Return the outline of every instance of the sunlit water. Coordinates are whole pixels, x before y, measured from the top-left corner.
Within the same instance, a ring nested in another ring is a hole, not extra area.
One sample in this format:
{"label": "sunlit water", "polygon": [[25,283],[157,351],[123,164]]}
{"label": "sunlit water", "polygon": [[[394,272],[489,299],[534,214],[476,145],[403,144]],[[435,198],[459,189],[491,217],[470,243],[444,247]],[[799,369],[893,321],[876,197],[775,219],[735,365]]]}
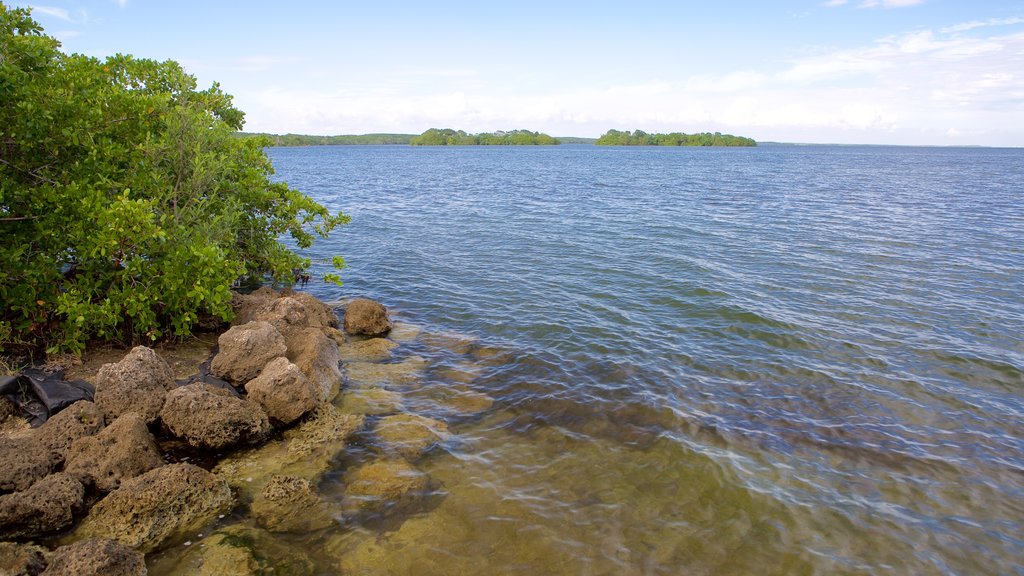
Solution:
{"label": "sunlit water", "polygon": [[[430,398],[453,383],[494,396],[496,405],[480,418],[449,419],[454,437],[417,464],[431,476],[436,494],[419,509],[375,523],[345,523],[324,533],[290,538],[316,554],[324,569],[369,574],[1024,574],[1024,150],[787,146],[767,145],[752,149],[609,148],[588,146],[485,148],[328,147],[270,149],[279,177],[354,220],[310,255],[318,259],[341,253],[349,262],[343,289],[316,283],[309,289],[326,300],[363,295],[382,300],[397,316],[433,334],[448,332],[476,338],[473,346],[439,346],[422,339],[399,350],[431,360],[419,410],[430,415]],[[320,487],[328,496],[341,480],[339,472]]]}

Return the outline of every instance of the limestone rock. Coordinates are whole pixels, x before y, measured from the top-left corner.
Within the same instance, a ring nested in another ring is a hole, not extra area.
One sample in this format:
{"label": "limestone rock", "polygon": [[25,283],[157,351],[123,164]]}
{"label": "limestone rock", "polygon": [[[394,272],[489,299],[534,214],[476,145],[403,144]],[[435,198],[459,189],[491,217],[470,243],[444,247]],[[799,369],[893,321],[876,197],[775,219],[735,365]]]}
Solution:
{"label": "limestone rock", "polygon": [[141,413],[149,424],[155,420],[163,404],[166,393],[175,387],[172,369],[153,350],[143,346],[136,346],[120,362],[103,365],[96,376],[94,400],[109,421],[124,413],[132,411]]}
{"label": "limestone rock", "polygon": [[184,556],[159,558],[154,561],[153,569],[154,573],[196,576],[260,576],[279,575],[310,576],[318,573],[314,564],[303,551],[261,529],[243,524],[236,524],[219,530],[190,547]]}
{"label": "limestone rock", "polygon": [[80,438],[94,434],[103,428],[104,416],[94,403],[83,400],[71,405],[52,417],[38,429],[26,431],[24,435],[0,438],[0,491],[24,490],[56,469],[63,463],[72,443]]}
{"label": "limestone rock", "polygon": [[405,504],[419,496],[428,488],[428,477],[403,459],[385,459],[371,462],[351,472],[346,480],[345,500],[347,510],[375,510]]}
{"label": "limestone rock", "polygon": [[245,387],[249,400],[258,403],[270,418],[284,424],[290,424],[317,406],[319,398],[318,391],[313,384],[299,369],[286,358],[282,357],[273,360],[265,366],[260,375],[248,382]]}
{"label": "limestone rock", "polygon": [[257,376],[268,362],[278,357],[284,356],[287,350],[283,336],[274,326],[267,322],[256,321],[233,327],[218,337],[219,350],[211,364],[211,373],[237,385],[241,385]]}
{"label": "limestone rock", "polygon": [[315,386],[319,400],[328,401],[334,398],[340,389],[342,377],[338,345],[319,328],[312,327],[290,331],[286,337],[287,347],[287,358],[298,367]]}
{"label": "limestone rock", "polygon": [[406,343],[414,341],[417,339],[421,331],[420,327],[412,324],[396,322],[389,333],[389,338],[400,343]]}
{"label": "limestone rock", "polygon": [[77,439],[95,434],[104,428],[104,416],[99,406],[86,400],[81,400],[69,406],[45,422],[36,432],[36,438],[45,447],[59,456],[61,461],[66,457],[71,446]]}
{"label": "limestone rock", "polygon": [[364,340],[345,342],[339,346],[340,357],[343,362],[377,362],[387,360],[392,357],[392,351],[400,345],[396,342],[383,338],[373,338]]}
{"label": "limestone rock", "polygon": [[112,539],[100,538],[90,538],[56,549],[50,558],[49,565],[42,574],[46,576],[61,576],[65,575],[86,576],[147,576],[147,570],[143,554]]}
{"label": "limestone rock", "polygon": [[46,568],[48,551],[44,548],[30,544],[23,544],[11,542],[0,542],[0,576],[38,576]]}
{"label": "limestone rock", "polygon": [[303,293],[296,293],[270,302],[253,317],[257,320],[269,322],[287,338],[290,333],[307,328],[316,328],[323,329],[337,325],[337,319],[332,310],[314,297]]}
{"label": "limestone rock", "polygon": [[376,387],[358,388],[345,391],[342,395],[339,410],[348,414],[359,414],[374,415],[389,414],[401,411],[404,404],[403,395],[398,392]]}
{"label": "limestone rock", "polygon": [[345,373],[350,384],[354,387],[397,386],[406,386],[419,381],[427,364],[426,360],[421,357],[413,356],[400,362],[392,363],[353,362],[345,365]]}
{"label": "limestone rock", "polygon": [[83,506],[84,488],[75,478],[65,473],[57,473],[40,480],[24,491],[8,495],[0,496],[0,538],[33,538],[62,530],[72,524],[74,512]]}
{"label": "limestone rock", "polygon": [[379,303],[368,299],[355,299],[346,306],[344,317],[344,331],[351,335],[363,335],[373,337],[386,335],[391,329],[392,325],[387,315],[387,309]]}
{"label": "limestone rock", "polygon": [[307,479],[295,476],[273,475],[262,490],[255,498],[251,506],[252,514],[261,526],[272,532],[308,533],[331,526],[334,522],[326,511],[316,487]]}
{"label": "limestone rock", "polygon": [[441,401],[442,406],[452,411],[462,415],[470,415],[479,413],[490,409],[494,402],[493,398],[485,394],[462,388],[452,388]]}
{"label": "limestone rock", "polygon": [[98,434],[77,439],[72,446],[65,463],[65,472],[74,476],[85,485],[91,485],[101,492],[108,492],[117,488],[124,479],[133,477],[165,464],[154,438],[147,428],[144,417],[140,413],[128,412],[120,416]]}
{"label": "limestone rock", "polygon": [[264,439],[271,430],[267,415],[258,404],[235,397],[228,391],[203,383],[195,383],[175,389],[169,393],[160,416],[164,425],[173,435],[184,439],[191,447],[219,449],[238,444],[254,444]]}
{"label": "limestone rock", "polygon": [[281,296],[280,292],[274,290],[268,287],[261,287],[256,290],[248,294],[233,293],[232,298],[232,307],[235,313],[235,317],[232,324],[238,326],[248,323],[256,319],[256,316],[268,309],[271,303]]}
{"label": "limestone rock", "polygon": [[78,537],[100,537],[111,538],[144,552],[150,552],[167,542],[198,531],[217,516],[230,510],[233,504],[233,496],[227,483],[213,474],[191,464],[181,463],[162,466],[137,477],[124,480],[120,487],[95,505],[74,535]]}
{"label": "limestone rock", "polygon": [[447,424],[438,420],[414,414],[400,414],[383,417],[378,423],[375,429],[376,436],[383,442],[383,447],[385,451],[399,454],[410,459],[415,459],[427,451],[437,443],[449,437]]}

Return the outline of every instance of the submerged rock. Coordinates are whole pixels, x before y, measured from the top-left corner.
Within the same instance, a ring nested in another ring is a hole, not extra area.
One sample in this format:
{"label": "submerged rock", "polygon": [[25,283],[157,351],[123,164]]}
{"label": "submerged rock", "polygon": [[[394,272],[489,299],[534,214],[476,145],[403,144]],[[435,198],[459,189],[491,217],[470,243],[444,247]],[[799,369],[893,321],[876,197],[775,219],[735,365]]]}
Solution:
{"label": "submerged rock", "polygon": [[74,477],[65,473],[57,473],[40,480],[24,491],[8,495],[0,496],[0,538],[34,538],[63,530],[72,524],[74,513],[83,507],[84,488]]}
{"label": "submerged rock", "polygon": [[120,362],[102,365],[96,377],[94,400],[110,422],[125,412],[140,412],[149,424],[157,418],[167,392],[175,388],[174,376],[170,366],[151,349],[143,346],[134,347]]}
{"label": "submerged rock", "polygon": [[11,542],[0,542],[0,575],[7,576],[38,576],[46,567],[49,551],[42,547],[30,544],[23,544]]}
{"label": "submerged rock", "polygon": [[351,513],[361,510],[378,510],[403,505],[423,495],[428,486],[428,477],[403,459],[382,459],[367,464],[351,472],[346,478],[345,501],[346,509]]}
{"label": "submerged rock", "polygon": [[58,548],[53,552],[47,568],[42,574],[46,576],[61,576],[65,575],[86,576],[146,576],[147,570],[143,554],[112,539],[100,538],[91,538]]}
{"label": "submerged rock", "polygon": [[403,395],[398,392],[376,387],[356,388],[345,391],[340,398],[341,402],[337,406],[342,413],[374,415],[389,414],[401,411],[404,404]]}
{"label": "submerged rock", "polygon": [[284,424],[290,424],[316,407],[318,403],[318,392],[314,385],[300,370],[297,366],[283,357],[273,360],[265,366],[260,375],[248,382],[245,387],[249,400],[258,403],[270,418]]}
{"label": "submerged rock", "polygon": [[85,485],[93,486],[101,492],[108,492],[119,487],[122,480],[142,474],[165,463],[153,437],[146,425],[145,419],[141,414],[130,412],[121,415],[97,435],[80,438],[74,442],[66,460],[65,471],[74,476]]}
{"label": "submerged rock", "polygon": [[387,314],[387,309],[380,303],[367,299],[355,299],[346,306],[344,316],[344,331],[351,335],[360,335],[374,337],[385,335],[393,328]]}
{"label": "submerged rock", "polygon": [[211,373],[236,385],[241,385],[259,375],[267,363],[274,359],[285,355],[287,350],[284,338],[274,326],[265,321],[255,321],[231,328],[218,337],[219,350],[211,364]]}
{"label": "submerged rock", "polygon": [[195,532],[222,514],[230,510],[234,501],[228,484],[217,476],[191,464],[180,463],[162,466],[137,477],[124,480],[120,486],[95,505],[73,536],[77,538],[99,537],[112,538],[144,552],[153,551],[165,543]]}
{"label": "submerged rock", "polygon": [[167,399],[160,416],[164,425],[173,435],[183,439],[191,446],[198,448],[220,449],[238,444],[255,444],[265,439],[271,429],[267,415],[258,404],[235,397],[228,391],[201,382],[178,388],[167,395]]}
{"label": "submerged rock", "polygon": [[189,548],[187,553],[177,561],[160,559],[154,562],[154,572],[178,576],[312,576],[317,573],[315,565],[303,551],[287,544],[264,530],[243,524],[236,524],[218,530]]}
{"label": "submerged rock", "polygon": [[440,402],[443,407],[462,415],[468,415],[477,414],[488,410],[494,405],[494,398],[485,394],[463,388],[454,388],[446,391]]}
{"label": "submerged rock", "polygon": [[429,346],[452,352],[459,355],[469,354],[473,350],[477,343],[477,339],[473,336],[462,334],[447,332],[429,332],[424,334],[420,338],[421,341]]}
{"label": "submerged rock", "polygon": [[315,486],[307,479],[296,476],[273,475],[251,504],[251,511],[253,516],[261,526],[272,532],[307,533],[325,528],[335,523],[327,511]]}
{"label": "submerged rock", "polygon": [[447,424],[438,420],[414,414],[399,414],[381,418],[374,430],[376,435],[382,442],[384,451],[399,454],[410,459],[414,459],[420,456],[431,448],[437,443],[449,437]]}
{"label": "submerged rock", "polygon": [[421,331],[420,327],[412,324],[396,322],[389,333],[389,338],[400,343],[408,343],[416,340]]}
{"label": "submerged rock", "polygon": [[405,386],[419,381],[427,364],[426,360],[421,357],[415,356],[396,363],[387,363],[353,362],[345,365],[346,375],[351,385],[358,387],[369,387],[389,385],[394,386]]}
{"label": "submerged rock", "polygon": [[377,362],[391,359],[393,350],[400,345],[396,342],[383,338],[369,338],[371,339],[346,342],[341,343],[339,347],[341,360],[345,362]]}

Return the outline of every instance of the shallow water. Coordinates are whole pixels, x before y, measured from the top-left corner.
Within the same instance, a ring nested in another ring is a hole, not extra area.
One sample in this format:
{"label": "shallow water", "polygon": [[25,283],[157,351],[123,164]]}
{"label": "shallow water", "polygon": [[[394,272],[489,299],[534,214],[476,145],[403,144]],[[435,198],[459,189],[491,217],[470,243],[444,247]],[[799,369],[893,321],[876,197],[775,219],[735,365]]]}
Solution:
{"label": "shallow water", "polygon": [[[453,437],[417,464],[431,476],[435,493],[420,508],[377,521],[347,522],[325,532],[289,538],[316,554],[321,570],[363,574],[506,573],[539,574],[1003,574],[1024,572],[1024,150],[764,145],[753,149],[331,147],[270,149],[280,179],[353,216],[353,223],[309,255],[321,259],[340,252],[349,262],[343,289],[316,284],[309,289],[327,301],[360,294],[378,299],[425,332],[398,353],[425,357],[431,364],[421,385],[409,393],[408,410],[448,419]],[[456,418],[436,402],[452,386],[489,394],[497,402],[482,418]],[[320,486],[327,498],[343,481],[339,471]],[[346,466],[367,457],[373,448],[356,446]],[[447,332],[470,336],[474,343],[432,336]]]}

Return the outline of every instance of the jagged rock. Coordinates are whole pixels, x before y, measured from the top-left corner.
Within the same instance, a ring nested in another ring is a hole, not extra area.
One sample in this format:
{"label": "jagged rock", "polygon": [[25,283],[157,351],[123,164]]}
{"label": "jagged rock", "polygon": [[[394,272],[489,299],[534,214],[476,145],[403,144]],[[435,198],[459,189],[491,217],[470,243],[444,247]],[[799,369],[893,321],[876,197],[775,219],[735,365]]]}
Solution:
{"label": "jagged rock", "polygon": [[373,338],[365,340],[346,342],[338,346],[342,362],[377,362],[387,360],[392,357],[392,351],[400,345],[396,342],[383,338]]}
{"label": "jagged rock", "polygon": [[343,323],[345,332],[351,335],[361,335],[373,337],[382,336],[391,331],[392,325],[387,315],[387,309],[379,303],[368,299],[355,299],[346,306]]}
{"label": "jagged rock", "polygon": [[42,574],[46,576],[61,576],[65,575],[86,576],[144,576],[148,574],[143,554],[112,539],[100,538],[90,538],[56,549],[50,558],[48,567]]}
{"label": "jagged rock", "polygon": [[124,480],[120,486],[95,505],[73,536],[78,538],[97,537],[111,538],[147,553],[168,542],[196,532],[219,515],[227,512],[233,506],[233,496],[227,483],[213,474],[191,464],[179,463],[159,467],[140,476]]}
{"label": "jagged rock", "polygon": [[3,464],[0,468],[0,491],[25,490],[34,483],[57,469],[64,461],[73,442],[80,438],[95,434],[103,428],[104,417],[97,406],[91,402],[83,400],[71,405],[52,417],[38,429],[26,431],[25,435],[0,438],[0,460]]}
{"label": "jagged rock", "polygon": [[272,575],[309,576],[318,573],[314,564],[302,550],[288,545],[282,540],[261,529],[241,524],[236,524],[219,530],[190,547],[184,556],[159,558],[154,561],[153,569],[154,573],[188,576],[268,576]]}
{"label": "jagged rock", "polygon": [[346,479],[345,500],[346,509],[352,513],[359,510],[376,510],[405,504],[423,494],[428,485],[428,477],[403,459],[385,459],[371,462],[350,473]]}
{"label": "jagged rock", "polygon": [[342,377],[340,366],[340,357],[338,347],[334,341],[326,335],[321,328],[305,328],[292,331],[286,337],[288,351],[287,358],[297,366],[316,387],[318,400],[328,401],[334,398],[340,389]]}
{"label": "jagged rock", "polygon": [[273,440],[255,449],[235,453],[221,460],[214,470],[217,474],[226,479],[235,490],[245,499],[251,499],[262,490],[271,476],[275,474],[283,474],[301,477],[315,483],[331,468],[333,462],[345,449],[349,438],[363,427],[365,419],[362,415],[342,414],[331,404],[321,404],[310,417],[295,427],[285,431],[282,440]]}
{"label": "jagged rock", "polygon": [[350,384],[354,387],[405,386],[419,381],[427,364],[426,360],[421,357],[414,356],[397,363],[352,362],[345,365],[345,373]]}
{"label": "jagged rock", "polygon": [[257,403],[249,402],[233,396],[229,391],[202,383],[194,383],[177,389],[169,393],[160,416],[164,425],[173,435],[183,439],[192,447],[218,449],[239,444],[253,444],[262,441],[269,433],[271,429],[267,415]]}
{"label": "jagged rock", "polygon": [[285,355],[287,350],[284,338],[278,330],[270,323],[261,321],[255,321],[242,325],[233,327],[218,337],[219,350],[211,364],[211,372],[217,376],[235,384],[240,385],[256,377],[267,363],[274,359]]}
{"label": "jagged rock", "polygon": [[65,473],[56,473],[40,480],[24,491],[8,495],[0,496],[0,538],[34,538],[59,531],[71,525],[74,513],[83,506],[84,488],[74,477]]}
{"label": "jagged rock", "polygon": [[376,387],[356,388],[345,391],[340,398],[339,410],[345,413],[352,414],[381,415],[393,413],[401,411],[404,404],[403,395],[398,392]]}
{"label": "jagged rock", "polygon": [[139,413],[130,412],[121,415],[102,431],[95,435],[81,438],[75,441],[70,450],[65,463],[65,472],[74,476],[85,485],[90,485],[102,492],[108,492],[119,487],[124,479],[134,477],[165,464],[154,438],[146,426],[145,418]]}
{"label": "jagged rock", "polygon": [[109,422],[126,412],[140,412],[146,419],[147,423],[152,423],[160,412],[166,393],[175,387],[174,377],[171,368],[153,350],[143,346],[136,346],[119,362],[102,366],[96,376],[94,401],[104,413]]}
{"label": "jagged rock", "polygon": [[337,325],[337,318],[331,309],[311,295],[303,293],[295,293],[266,303],[263,308],[255,312],[254,319],[272,324],[287,339],[294,332],[308,328],[317,328],[323,330]]}
{"label": "jagged rock", "polygon": [[37,545],[9,542],[0,542],[0,576],[38,576],[46,568],[49,551]]}
{"label": "jagged rock", "polygon": [[408,459],[415,459],[427,451],[437,443],[449,437],[447,424],[438,420],[414,414],[399,414],[385,417],[380,420],[375,428],[376,435],[383,443],[384,451],[400,454]]}
{"label": "jagged rock", "polygon": [[295,476],[273,475],[269,480],[260,493],[255,497],[250,509],[253,516],[261,526],[272,532],[306,533],[322,529],[332,525],[334,521],[326,511],[315,486],[307,479]]}
{"label": "jagged rock", "polygon": [[248,294],[233,293],[232,298],[232,308],[235,313],[235,317],[232,324],[238,326],[248,323],[255,320],[257,315],[269,308],[271,302],[281,297],[281,293],[268,287],[261,287],[256,290]]}
{"label": "jagged rock", "polygon": [[408,343],[416,340],[421,332],[421,328],[418,326],[406,323],[396,322],[389,333],[389,338],[400,343]]}
{"label": "jagged rock", "polygon": [[248,382],[245,387],[249,400],[258,403],[269,417],[284,424],[290,424],[317,406],[319,398],[317,389],[295,364],[290,363],[287,358],[281,357],[273,360],[265,366],[260,375]]}

